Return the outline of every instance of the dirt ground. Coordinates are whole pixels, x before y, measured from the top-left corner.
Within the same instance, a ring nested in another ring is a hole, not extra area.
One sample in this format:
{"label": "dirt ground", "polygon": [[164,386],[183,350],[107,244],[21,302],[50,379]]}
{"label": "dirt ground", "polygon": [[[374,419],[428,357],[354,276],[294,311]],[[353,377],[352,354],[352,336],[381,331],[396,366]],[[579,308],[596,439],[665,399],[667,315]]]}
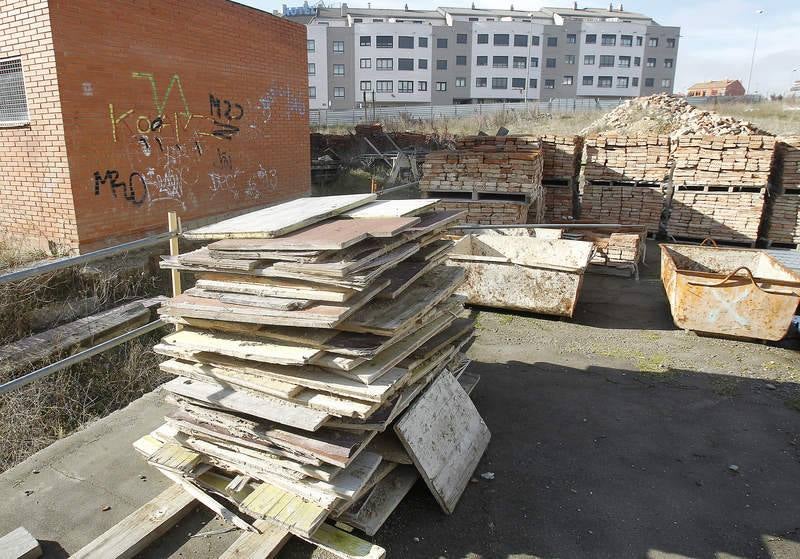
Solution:
{"label": "dirt ground", "polygon": [[[798,558],[800,553],[800,355],[794,348],[700,337],[674,329],[658,275],[657,246],[651,245],[641,280],[587,275],[573,321],[484,311],[477,316],[478,338],[470,350],[473,371],[483,376],[472,397],[492,432],[491,444],[453,515],[444,516],[422,482],[418,483],[374,539],[393,558],[678,558]],[[166,409],[156,396],[151,396],[60,442],[0,476],[0,489],[8,499],[0,509],[0,534],[23,524],[46,543],[47,557],[65,557],[167,486],[130,447],[130,442],[159,423]],[[142,557],[217,557],[237,535],[216,533],[224,525],[199,509],[145,552]],[[294,538],[278,557],[293,559],[326,556]],[[114,506],[108,513],[98,512],[105,502]],[[74,498],[88,482],[85,499]],[[479,476],[492,471],[493,481]]]}

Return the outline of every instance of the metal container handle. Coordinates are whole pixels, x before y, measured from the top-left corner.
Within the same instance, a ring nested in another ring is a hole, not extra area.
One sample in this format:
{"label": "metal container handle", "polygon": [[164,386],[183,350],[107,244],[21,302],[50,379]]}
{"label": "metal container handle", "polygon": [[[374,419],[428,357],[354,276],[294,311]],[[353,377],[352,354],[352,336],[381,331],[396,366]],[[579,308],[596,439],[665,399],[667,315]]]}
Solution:
{"label": "metal container handle", "polygon": [[[694,282],[688,282],[688,285],[707,287],[719,287],[723,285],[736,275],[740,271],[745,271],[753,286],[762,292],[766,294],[785,295],[786,293],[771,291],[761,288],[756,282],[753,274],[749,268],[745,266],[740,266],[729,274],[723,279],[717,283],[710,284]],[[739,276],[740,279],[742,276]]]}
{"label": "metal container handle", "polygon": [[704,246],[707,244],[705,243],[710,243],[714,248],[718,248],[718,246],[717,242],[713,239],[709,237],[706,237],[701,243],[699,246]]}

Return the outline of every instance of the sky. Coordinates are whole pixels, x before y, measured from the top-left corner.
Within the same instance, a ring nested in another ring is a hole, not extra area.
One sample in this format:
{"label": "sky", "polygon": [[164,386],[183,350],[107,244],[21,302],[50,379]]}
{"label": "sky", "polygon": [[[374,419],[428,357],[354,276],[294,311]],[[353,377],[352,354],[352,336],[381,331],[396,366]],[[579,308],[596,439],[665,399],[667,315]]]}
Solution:
{"label": "sky", "polygon": [[[646,14],[661,24],[682,27],[676,72],[676,92],[684,92],[692,83],[714,79],[739,79],[746,88],[757,27],[759,32],[750,92],[766,94],[786,92],[793,81],[800,79],[800,0],[623,0],[624,9]],[[497,8],[508,9],[512,2],[517,10],[539,9],[543,6],[572,6],[572,0],[506,0],[475,0],[476,7],[487,9]],[[454,6],[470,6],[472,0],[442,0],[441,4],[433,0],[370,0],[372,8],[400,8],[407,1],[410,9],[433,9],[441,5]],[[268,11],[281,10],[284,3],[290,6],[302,6],[302,0],[237,0],[242,3]],[[592,2],[579,1],[579,7],[607,7],[609,3],[596,0]],[[350,6],[366,7],[367,0],[348,0]],[[339,6],[338,2],[328,1],[327,5]]]}

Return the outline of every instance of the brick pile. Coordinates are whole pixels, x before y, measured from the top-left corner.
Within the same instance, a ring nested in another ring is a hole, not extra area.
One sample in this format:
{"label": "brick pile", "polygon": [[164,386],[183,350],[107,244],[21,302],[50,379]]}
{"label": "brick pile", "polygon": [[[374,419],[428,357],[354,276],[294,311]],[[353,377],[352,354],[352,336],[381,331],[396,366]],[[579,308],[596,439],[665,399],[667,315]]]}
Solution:
{"label": "brick pile", "polygon": [[777,145],[777,151],[780,163],[778,171],[778,179],[781,189],[800,189],[800,136],[781,138]]}
{"label": "brick pile", "polygon": [[628,181],[658,183],[663,181],[668,177],[670,170],[670,141],[668,137],[656,135],[626,137],[614,134],[589,136],[584,141],[584,176],[587,181]]}
{"label": "brick pile", "polygon": [[543,176],[544,181],[573,179],[579,175],[583,143],[583,137],[574,135],[570,136],[545,135],[540,138],[540,146],[544,157]]}
{"label": "brick pile", "polygon": [[767,188],[775,152],[775,137],[750,135],[752,136],[684,136],[673,140],[673,156],[675,167],[673,174],[673,183],[679,187],[685,185],[726,186]]}
{"label": "brick pile", "polygon": [[800,191],[797,191],[774,195],[771,207],[771,213],[766,235],[767,239],[772,243],[796,245],[800,245]]}
{"label": "brick pile", "polygon": [[581,193],[581,207],[580,216],[582,221],[594,223],[611,223],[631,225],[642,225],[651,233],[658,233],[664,202],[664,194],[661,187],[650,187],[612,186],[584,184]]}
{"label": "brick pile", "polygon": [[530,205],[523,202],[492,200],[449,200],[445,199],[436,204],[436,210],[447,211],[467,211],[466,215],[458,222],[462,223],[488,225],[522,224],[526,222]]}
{"label": "brick pile", "polygon": [[718,241],[744,242],[752,244],[756,241],[765,203],[765,195],[761,192],[700,192],[679,190],[674,193],[667,228],[669,234],[676,237],[695,239],[711,238]]}
{"label": "brick pile", "polygon": [[423,165],[423,175],[419,188],[424,191],[448,191],[520,194],[533,198],[541,196],[542,168],[542,154],[537,148],[530,151],[498,152],[470,151],[442,151],[429,153]]}
{"label": "brick pile", "polygon": [[[573,192],[571,186],[560,186],[544,185],[544,215],[545,223],[558,223],[567,222],[574,219],[573,204]],[[529,223],[536,223],[536,221],[531,220],[529,216]]]}

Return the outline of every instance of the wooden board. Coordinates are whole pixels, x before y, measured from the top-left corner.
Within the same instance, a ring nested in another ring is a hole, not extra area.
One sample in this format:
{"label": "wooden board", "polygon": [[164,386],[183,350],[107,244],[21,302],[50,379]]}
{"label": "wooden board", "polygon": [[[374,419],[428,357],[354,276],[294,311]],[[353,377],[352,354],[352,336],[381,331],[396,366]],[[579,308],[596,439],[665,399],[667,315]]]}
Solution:
{"label": "wooden board", "polygon": [[259,519],[254,522],[254,526],[258,529],[260,533],[245,532],[221,555],[219,559],[272,559],[277,555],[291,536],[291,532],[285,528],[263,519]]}
{"label": "wooden board", "polygon": [[369,536],[374,536],[419,478],[417,471],[412,466],[401,466],[396,468],[383,479],[375,485],[371,492],[354,505],[347,511],[338,517],[339,520],[361,530]]}
{"label": "wooden board", "polygon": [[163,389],[191,400],[201,402],[225,410],[242,413],[305,430],[315,431],[330,417],[327,413],[307,408],[264,394],[259,394],[244,389],[236,390],[219,384],[178,378],[164,384]]}
{"label": "wooden board", "polygon": [[260,518],[265,519],[291,531],[306,536],[310,536],[326,518],[328,513],[326,509],[316,504],[305,500],[289,492],[268,483],[262,483],[242,501],[240,507],[251,515]]}
{"label": "wooden board", "polygon": [[443,211],[430,213],[420,217],[420,221],[411,228],[410,232],[418,236],[430,233],[434,231],[441,230],[454,223],[467,214],[465,211],[456,211]]}
{"label": "wooden board", "polygon": [[443,371],[408,409],[395,425],[394,429],[432,493],[447,514],[452,513],[489,442],[490,432],[468,395],[448,371]]}
{"label": "wooden board", "polygon": [[0,537],[0,556],[4,559],[36,559],[42,556],[42,550],[37,540],[23,527],[19,527],[4,536]]}
{"label": "wooden board", "polygon": [[220,290],[206,290],[199,286],[195,286],[184,291],[185,294],[194,297],[202,297],[216,299],[226,303],[240,304],[277,311],[294,311],[306,309],[312,306],[312,301],[307,299],[286,298],[266,296],[259,294],[245,294]]}
{"label": "wooden board", "polygon": [[168,489],[115,525],[71,556],[74,559],[124,559],[134,557],[171,528],[184,516],[193,509],[196,503],[195,499],[178,485],[171,485]]}
{"label": "wooden board", "polygon": [[378,294],[377,298],[386,299],[395,299],[417,280],[424,275],[433,269],[445,263],[448,255],[444,254],[437,258],[429,261],[409,261],[403,262],[396,267],[387,271],[382,277],[390,280],[390,285]]}
{"label": "wooden board", "polygon": [[216,251],[243,251],[312,250],[320,251],[327,250],[342,250],[370,237],[384,238],[394,236],[420,223],[421,219],[414,217],[401,217],[397,218],[379,218],[352,220],[348,219],[333,219],[278,238],[253,238],[231,239],[211,243],[208,249]]}
{"label": "wooden board", "polygon": [[342,217],[355,218],[377,218],[392,217],[415,216],[433,208],[440,201],[436,199],[404,199],[402,200],[378,200],[341,214]]}
{"label": "wooden board", "polygon": [[376,199],[376,194],[357,194],[355,195],[329,196],[313,198],[302,198],[251,212],[207,226],[185,232],[184,237],[191,239],[261,238],[272,238],[280,236],[368,203]]}
{"label": "wooden board", "polygon": [[196,286],[209,291],[221,291],[273,297],[281,297],[333,302],[343,303],[358,291],[330,285],[310,283],[306,281],[278,278],[273,278],[209,272],[205,272],[198,275]]}
{"label": "wooden board", "polygon": [[310,537],[302,537],[307,541],[313,544],[339,559],[383,559],[386,555],[385,549],[336,528],[324,522]]}

